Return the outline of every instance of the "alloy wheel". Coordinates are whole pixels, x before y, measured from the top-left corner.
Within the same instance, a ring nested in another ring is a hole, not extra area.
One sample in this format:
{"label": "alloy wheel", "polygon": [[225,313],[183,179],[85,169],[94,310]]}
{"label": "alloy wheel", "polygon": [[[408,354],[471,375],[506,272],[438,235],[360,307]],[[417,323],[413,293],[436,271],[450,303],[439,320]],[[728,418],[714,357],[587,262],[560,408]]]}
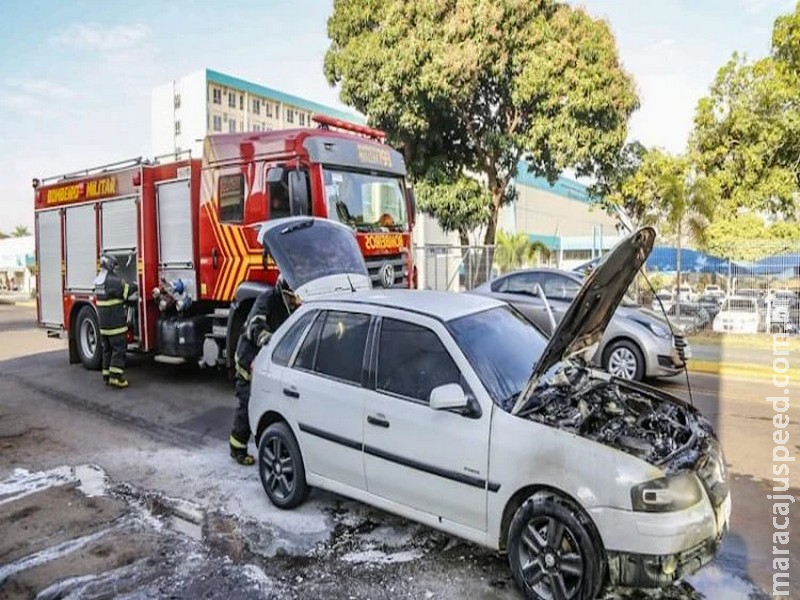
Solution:
{"label": "alloy wheel", "polygon": [[277,499],[284,500],[292,493],[295,485],[295,466],[288,447],[279,437],[272,437],[265,446],[261,463],[268,489]]}
{"label": "alloy wheel", "polygon": [[549,516],[538,516],[529,521],[520,538],[520,557],[522,565],[522,575],[530,588],[543,600],[570,600],[578,597],[584,577],[584,558],[579,546],[576,535],[559,519]]}
{"label": "alloy wheel", "polygon": [[638,366],[637,358],[629,348],[623,347],[618,347],[609,355],[608,370],[612,375],[623,379],[634,380]]}

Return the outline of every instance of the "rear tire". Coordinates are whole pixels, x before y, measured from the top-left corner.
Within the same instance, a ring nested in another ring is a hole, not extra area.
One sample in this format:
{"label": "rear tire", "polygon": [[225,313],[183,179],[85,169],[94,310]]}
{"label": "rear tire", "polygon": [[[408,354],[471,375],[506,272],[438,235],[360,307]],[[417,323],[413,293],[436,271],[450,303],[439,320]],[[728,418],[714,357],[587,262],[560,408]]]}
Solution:
{"label": "rear tire", "polygon": [[259,473],[263,488],[273,505],[282,509],[291,509],[297,507],[305,501],[310,490],[306,482],[303,460],[298,444],[289,426],[284,422],[278,422],[270,425],[264,432],[259,443],[258,459]]}
{"label": "rear tire", "polygon": [[102,361],[102,347],[99,322],[96,312],[92,306],[84,306],[79,310],[74,327],[74,336],[77,352],[80,360],[84,367],[89,370],[100,370]]}

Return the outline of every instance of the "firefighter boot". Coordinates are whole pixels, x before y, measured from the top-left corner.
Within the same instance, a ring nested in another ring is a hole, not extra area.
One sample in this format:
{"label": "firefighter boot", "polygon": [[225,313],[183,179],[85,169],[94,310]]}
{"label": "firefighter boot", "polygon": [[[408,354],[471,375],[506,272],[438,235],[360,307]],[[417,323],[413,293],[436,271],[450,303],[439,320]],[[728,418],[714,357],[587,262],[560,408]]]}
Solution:
{"label": "firefighter boot", "polygon": [[123,375],[111,375],[108,381],[108,385],[118,388],[123,389],[121,388],[126,388],[130,385],[128,381]]}
{"label": "firefighter boot", "polygon": [[255,464],[255,458],[247,452],[247,445],[240,442],[232,435],[229,437],[230,453],[231,457],[238,463],[242,465],[249,466]]}

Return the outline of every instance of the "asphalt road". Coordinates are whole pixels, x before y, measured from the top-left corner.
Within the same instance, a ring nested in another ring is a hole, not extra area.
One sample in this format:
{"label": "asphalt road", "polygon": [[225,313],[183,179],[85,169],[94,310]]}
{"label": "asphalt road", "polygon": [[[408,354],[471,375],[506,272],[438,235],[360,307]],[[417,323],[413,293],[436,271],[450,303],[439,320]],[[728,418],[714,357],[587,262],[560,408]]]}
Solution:
{"label": "asphalt road", "polygon": [[[33,309],[0,305],[0,598],[61,597],[71,591],[90,598],[129,594],[133,597],[408,598],[518,598],[504,557],[331,494],[314,491],[308,503],[296,511],[278,511],[270,506],[261,489],[256,469],[237,466],[227,457],[227,437],[234,404],[231,385],[218,372],[164,365],[141,359],[130,361],[128,390],[108,390],[98,375],[68,363],[64,341],[49,339],[33,326]],[[672,598],[702,597],[726,599],[768,597],[758,590],[771,590],[771,505],[767,499],[772,461],[772,406],[764,400],[776,390],[770,380],[691,376],[694,403],[716,424],[733,479],[733,526],[716,561],[682,586],[651,597]],[[793,450],[800,449],[799,385],[790,385],[789,433]],[[792,526],[791,551],[794,579],[791,597],[800,597],[800,531]],[[686,382],[679,378],[657,385],[687,398]],[[791,474],[792,493],[800,499],[800,469]],[[642,597],[635,593],[621,595],[613,591],[609,597]]]}

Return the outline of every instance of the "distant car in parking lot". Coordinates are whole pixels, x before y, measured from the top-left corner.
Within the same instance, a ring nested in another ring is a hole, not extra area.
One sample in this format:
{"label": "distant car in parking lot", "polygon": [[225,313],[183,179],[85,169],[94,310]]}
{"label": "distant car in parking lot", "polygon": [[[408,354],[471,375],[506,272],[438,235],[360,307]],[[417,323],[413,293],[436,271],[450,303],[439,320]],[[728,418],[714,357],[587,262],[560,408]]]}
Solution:
{"label": "distant car in parking lot", "polygon": [[724,301],[724,296],[721,297],[716,295],[704,294],[698,298],[698,304],[708,313],[709,317],[712,322],[715,317],[719,312]]}
{"label": "distant car in parking lot", "polygon": [[694,407],[660,390],[616,378],[591,367],[590,359],[628,285],[652,249],[656,231],[648,227],[625,237],[586,280],[549,339],[508,304],[480,295],[408,290],[371,290],[367,269],[352,230],[331,221],[298,217],[267,222],[259,236],[303,305],[279,328],[254,361],[249,417],[258,448],[259,475],[266,494],[273,505],[288,510],[303,503],[311,485],[358,500],[506,554],[517,586],[528,600],[586,600],[599,597],[606,586],[664,587],[694,572],[713,559],[728,529],[731,509],[730,488],[724,457],[710,422]]}
{"label": "distant car in parking lot", "polygon": [[667,312],[667,316],[673,325],[678,325],[683,329],[685,333],[690,334],[700,331],[711,325],[711,320],[708,313],[699,303],[687,302],[681,302],[672,305]]}
{"label": "distant car in parking lot", "polygon": [[741,296],[733,296],[726,299],[720,311],[715,318],[713,324],[713,331],[721,333],[758,333],[761,321],[761,315],[759,311],[756,298]]}
{"label": "distant car in parking lot", "polygon": [[[624,379],[640,381],[646,377],[669,377],[680,372],[691,352],[682,330],[678,328],[673,336],[668,323],[655,312],[648,311],[629,301],[623,301],[616,311],[603,336],[594,360],[611,374]],[[474,289],[470,293],[489,296],[511,304],[549,335],[553,329],[546,306],[549,305],[556,322],[560,321],[583,283],[583,278],[575,272],[544,268],[519,270],[501,276]],[[540,296],[538,289],[543,290],[546,300]]]}

